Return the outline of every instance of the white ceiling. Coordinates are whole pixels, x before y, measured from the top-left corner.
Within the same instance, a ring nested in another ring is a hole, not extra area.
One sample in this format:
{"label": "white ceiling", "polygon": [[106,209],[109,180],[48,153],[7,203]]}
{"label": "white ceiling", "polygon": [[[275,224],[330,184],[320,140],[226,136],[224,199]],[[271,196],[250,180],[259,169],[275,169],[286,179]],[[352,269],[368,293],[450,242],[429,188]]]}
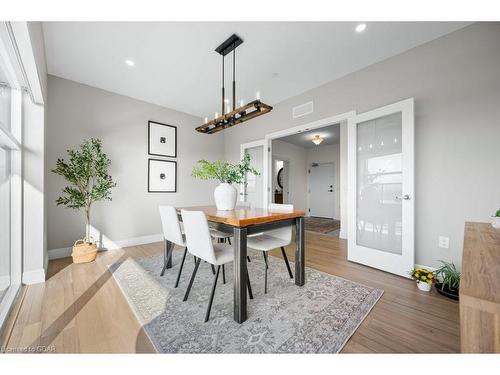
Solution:
{"label": "white ceiling", "polygon": [[[215,110],[220,112],[221,90],[221,57],[213,50],[232,33],[236,33],[245,41],[237,50],[237,98],[250,101],[258,90],[262,100],[272,105],[308,90],[461,28],[468,23],[446,22],[370,23],[363,33],[355,33],[356,22],[281,22],[230,23],[224,22],[198,23],[149,22],[145,23],[109,22],[44,22],[44,29],[48,70],[51,74],[202,117],[213,117]],[[136,63],[132,69],[123,62],[128,58]],[[230,87],[230,77],[227,73],[226,88]]]}
{"label": "white ceiling", "polygon": [[[303,131],[292,135],[280,138],[278,139],[281,141],[287,142],[306,149],[323,146],[336,144],[340,143],[340,124],[335,124],[325,127],[311,130],[307,131]],[[321,136],[324,140],[319,146],[315,145],[312,140],[315,135]]]}

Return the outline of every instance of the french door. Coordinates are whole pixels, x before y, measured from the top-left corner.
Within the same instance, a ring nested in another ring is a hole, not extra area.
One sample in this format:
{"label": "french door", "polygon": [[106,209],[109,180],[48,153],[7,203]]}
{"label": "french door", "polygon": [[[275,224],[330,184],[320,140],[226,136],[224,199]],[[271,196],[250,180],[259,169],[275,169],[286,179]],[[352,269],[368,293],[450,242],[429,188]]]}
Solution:
{"label": "french door", "polygon": [[241,144],[240,149],[240,155],[241,159],[244,157],[245,153],[249,154],[251,159],[251,166],[256,169],[259,174],[255,175],[250,173],[246,174],[244,183],[240,184],[239,195],[239,201],[251,207],[263,208],[267,206],[267,186],[265,176],[267,176],[268,156],[266,140],[259,140],[257,141]]}
{"label": "french door", "polygon": [[408,273],[414,265],[414,104],[412,98],[357,115],[348,125],[348,224],[348,260],[363,264],[399,275],[408,277]]}

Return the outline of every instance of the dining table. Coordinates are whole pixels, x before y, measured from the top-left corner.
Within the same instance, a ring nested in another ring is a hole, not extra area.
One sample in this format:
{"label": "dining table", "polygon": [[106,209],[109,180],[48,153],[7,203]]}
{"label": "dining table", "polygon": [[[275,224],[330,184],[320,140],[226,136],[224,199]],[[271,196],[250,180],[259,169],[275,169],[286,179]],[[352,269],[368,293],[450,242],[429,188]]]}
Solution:
{"label": "dining table", "polygon": [[[247,236],[256,234],[288,226],[295,226],[295,286],[305,286],[305,252],[304,229],[304,218],[305,212],[300,210],[286,211],[281,211],[265,208],[237,207],[233,210],[217,210],[216,206],[196,206],[192,207],[180,207],[176,209],[181,220],[181,209],[193,211],[202,211],[213,228],[226,233],[232,234],[233,238],[232,244],[234,253],[233,282],[233,307],[234,320],[241,324],[247,320]],[[173,252],[173,244],[167,243],[167,249]],[[172,268],[171,256],[168,256],[169,262],[166,268]]]}

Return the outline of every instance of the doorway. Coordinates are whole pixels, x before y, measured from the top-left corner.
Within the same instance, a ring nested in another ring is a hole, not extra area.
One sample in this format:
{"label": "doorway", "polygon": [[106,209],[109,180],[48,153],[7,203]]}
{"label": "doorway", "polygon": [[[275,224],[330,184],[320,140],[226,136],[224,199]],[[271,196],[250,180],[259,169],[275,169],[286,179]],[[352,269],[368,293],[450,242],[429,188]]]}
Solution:
{"label": "doorway", "polygon": [[289,160],[281,160],[278,158],[273,158],[273,172],[272,189],[273,193],[272,200],[273,203],[284,204],[288,204],[290,201],[289,176]]}

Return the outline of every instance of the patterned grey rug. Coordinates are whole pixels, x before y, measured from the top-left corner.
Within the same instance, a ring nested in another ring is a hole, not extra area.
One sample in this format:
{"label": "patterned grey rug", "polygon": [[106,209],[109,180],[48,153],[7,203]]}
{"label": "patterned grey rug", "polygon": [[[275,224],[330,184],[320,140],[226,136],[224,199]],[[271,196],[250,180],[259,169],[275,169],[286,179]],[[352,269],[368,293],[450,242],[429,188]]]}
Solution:
{"label": "patterned grey rug", "polygon": [[220,275],[209,322],[203,322],[214,277],[209,264],[201,263],[188,300],[181,302],[195,263],[191,254],[187,255],[179,287],[173,288],[183,252],[175,250],[173,256],[173,267],[160,277],[163,259],[162,255],[127,260],[110,266],[111,271],[158,352],[167,353],[338,353],[382,295],[384,291],[369,287],[311,269],[306,267],[306,285],[298,288],[289,277],[283,260],[269,256],[268,293],[264,295],[264,264],[262,253],[250,251],[251,261],[248,266],[254,296],[253,300],[248,299],[248,320],[241,325],[233,321],[232,265],[226,265],[226,284],[222,284],[222,271]]}

